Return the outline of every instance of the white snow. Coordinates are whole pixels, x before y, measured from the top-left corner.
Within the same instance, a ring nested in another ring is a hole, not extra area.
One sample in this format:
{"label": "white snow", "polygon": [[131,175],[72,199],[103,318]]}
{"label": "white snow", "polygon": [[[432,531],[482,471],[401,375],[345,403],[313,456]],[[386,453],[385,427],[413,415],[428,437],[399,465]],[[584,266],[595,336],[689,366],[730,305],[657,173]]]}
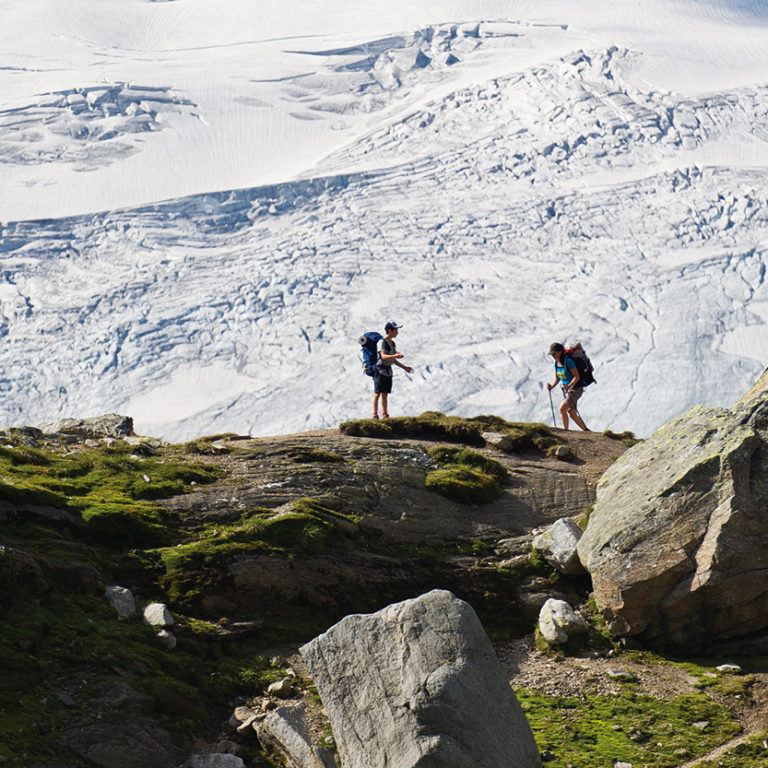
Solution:
{"label": "white snow", "polygon": [[0,392],[0,424],[33,423],[116,410],[133,416],[139,431],[178,440],[225,430],[263,434],[332,426],[369,413],[370,380],[360,373],[358,335],[393,319],[404,325],[397,343],[416,373],[397,375],[390,412],[496,413],[509,419],[550,421],[548,345],[552,340],[581,340],[597,366],[597,381],[581,402],[590,427],[647,433],[693,404],[728,405],[763,371],[768,339],[768,6],[761,0],[548,0],[395,0],[347,4],[323,0],[171,0],[0,1]]}

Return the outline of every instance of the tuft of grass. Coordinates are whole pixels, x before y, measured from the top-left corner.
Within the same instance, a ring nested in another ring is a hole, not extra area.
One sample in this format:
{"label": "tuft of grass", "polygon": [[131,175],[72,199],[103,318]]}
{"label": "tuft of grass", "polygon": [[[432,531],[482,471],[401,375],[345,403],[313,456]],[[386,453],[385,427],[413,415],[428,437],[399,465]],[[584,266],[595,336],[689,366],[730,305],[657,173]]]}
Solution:
{"label": "tuft of grass", "polygon": [[623,442],[626,446],[630,447],[642,441],[641,439],[635,437],[634,433],[630,431],[625,431],[621,433],[616,433],[611,430],[606,430],[601,433],[606,437]]}

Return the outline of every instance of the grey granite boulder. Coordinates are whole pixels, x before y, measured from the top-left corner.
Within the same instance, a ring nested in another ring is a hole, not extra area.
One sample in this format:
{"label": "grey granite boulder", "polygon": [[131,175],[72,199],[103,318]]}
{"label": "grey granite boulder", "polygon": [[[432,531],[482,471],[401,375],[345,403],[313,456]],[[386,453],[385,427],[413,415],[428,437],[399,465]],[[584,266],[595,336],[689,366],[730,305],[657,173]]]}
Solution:
{"label": "grey granite boulder", "polygon": [[350,615],[300,649],[318,689],[330,720],[343,768],[537,768],[542,764],[533,736],[492,647],[472,607],[449,592],[437,589],[420,597],[389,606],[371,615]]}
{"label": "grey granite boulder", "polygon": [[731,409],[697,407],[658,430],[652,437],[628,450],[606,472],[597,487],[597,499],[577,552],[592,578],[597,605],[607,619],[610,630],[619,635],[642,635],[648,642],[697,652],[710,650],[721,641],[768,629],[768,375],[764,374],[756,386]]}

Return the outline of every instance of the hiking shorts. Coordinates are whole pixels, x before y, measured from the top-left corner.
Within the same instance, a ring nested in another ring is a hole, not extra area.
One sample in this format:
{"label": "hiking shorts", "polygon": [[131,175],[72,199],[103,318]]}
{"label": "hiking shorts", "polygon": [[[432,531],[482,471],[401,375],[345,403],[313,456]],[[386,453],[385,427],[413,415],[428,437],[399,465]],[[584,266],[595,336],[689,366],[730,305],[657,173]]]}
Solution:
{"label": "hiking shorts", "polygon": [[577,387],[570,390],[564,391],[565,401],[571,406],[577,410],[577,403],[583,393],[583,388]]}
{"label": "hiking shorts", "polygon": [[374,385],[374,393],[389,394],[392,390],[392,375],[382,374],[380,371],[376,370],[373,375]]}

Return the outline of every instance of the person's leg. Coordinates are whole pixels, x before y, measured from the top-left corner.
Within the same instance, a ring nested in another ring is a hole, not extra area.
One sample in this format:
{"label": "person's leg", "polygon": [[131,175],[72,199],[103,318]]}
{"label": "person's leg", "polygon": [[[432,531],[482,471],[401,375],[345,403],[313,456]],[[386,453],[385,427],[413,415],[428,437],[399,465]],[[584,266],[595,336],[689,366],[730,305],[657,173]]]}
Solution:
{"label": "person's leg", "polygon": [[378,419],[378,408],[380,396],[380,393],[375,391],[373,397],[372,405],[373,407],[373,417]]}
{"label": "person's leg", "polygon": [[570,415],[574,422],[584,431],[589,431],[583,420],[575,407],[570,408]]}
{"label": "person's leg", "polygon": [[381,395],[382,414],[384,417],[388,416],[388,393],[384,391]]}
{"label": "person's leg", "polygon": [[589,431],[579,413],[577,408],[577,404],[583,392],[583,388],[577,388],[569,392],[563,404],[567,406],[568,414],[573,421],[584,431]]}
{"label": "person's leg", "polygon": [[563,429],[568,430],[569,428],[569,413],[570,407],[567,401],[565,399],[561,404],[559,408],[560,413],[563,426]]}

